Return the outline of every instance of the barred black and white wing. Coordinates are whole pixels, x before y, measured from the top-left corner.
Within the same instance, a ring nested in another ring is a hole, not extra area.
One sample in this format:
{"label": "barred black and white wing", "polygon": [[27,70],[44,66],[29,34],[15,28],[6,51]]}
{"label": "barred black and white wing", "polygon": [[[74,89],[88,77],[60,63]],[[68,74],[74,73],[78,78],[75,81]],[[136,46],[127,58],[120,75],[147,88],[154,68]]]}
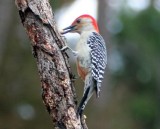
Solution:
{"label": "barred black and white wing", "polygon": [[106,49],[105,42],[101,35],[95,32],[91,32],[93,33],[89,36],[87,43],[91,49],[90,55],[91,57],[91,70],[92,76],[96,83],[97,96],[99,97],[99,94],[101,85],[104,75],[105,69],[107,62],[107,53]]}

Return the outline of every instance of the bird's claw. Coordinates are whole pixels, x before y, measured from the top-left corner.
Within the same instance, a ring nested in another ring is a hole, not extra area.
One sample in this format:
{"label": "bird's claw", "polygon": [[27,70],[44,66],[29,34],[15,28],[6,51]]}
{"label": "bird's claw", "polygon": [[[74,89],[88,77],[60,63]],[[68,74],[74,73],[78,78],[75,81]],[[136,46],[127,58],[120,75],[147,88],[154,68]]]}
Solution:
{"label": "bird's claw", "polygon": [[75,51],[72,50],[73,55],[76,56],[79,54],[77,53],[79,52]]}
{"label": "bird's claw", "polygon": [[71,51],[74,56],[77,56],[78,54],[78,52],[73,50],[68,46],[63,46],[65,47],[61,48],[61,51],[64,51],[68,49]]}
{"label": "bird's claw", "polygon": [[68,47],[68,46],[65,46],[59,50],[64,51],[69,48]]}

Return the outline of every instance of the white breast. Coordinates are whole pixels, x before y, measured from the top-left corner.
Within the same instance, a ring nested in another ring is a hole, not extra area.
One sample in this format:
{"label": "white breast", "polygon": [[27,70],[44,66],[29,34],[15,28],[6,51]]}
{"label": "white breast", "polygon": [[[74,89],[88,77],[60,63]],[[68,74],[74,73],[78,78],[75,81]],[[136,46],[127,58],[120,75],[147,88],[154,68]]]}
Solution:
{"label": "white breast", "polygon": [[90,50],[88,43],[87,45],[87,40],[89,36],[91,33],[92,32],[83,32],[81,35],[80,39],[77,44],[76,49],[76,50],[78,53],[78,57],[77,57],[81,66],[85,68],[91,67],[90,66],[91,62],[90,58],[90,54],[91,48]]}

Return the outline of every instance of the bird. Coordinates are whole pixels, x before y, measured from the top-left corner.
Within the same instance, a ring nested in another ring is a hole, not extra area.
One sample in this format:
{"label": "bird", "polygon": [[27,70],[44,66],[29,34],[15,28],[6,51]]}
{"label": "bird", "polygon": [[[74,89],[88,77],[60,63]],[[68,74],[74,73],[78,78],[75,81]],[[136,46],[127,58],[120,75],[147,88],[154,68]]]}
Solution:
{"label": "bird", "polygon": [[107,62],[107,51],[105,42],[102,36],[100,35],[98,26],[96,20],[92,16],[87,14],[83,14],[75,19],[69,27],[64,28],[62,32],[60,33],[63,35],[67,33],[76,33],[80,34],[80,36],[79,40],[76,45],[76,50],[73,50],[68,46],[67,45],[60,50],[70,49],[76,57],[76,62],[77,70],[78,74],[80,77],[84,82],[84,87],[83,96],[77,109],[77,114],[78,116],[82,116],[85,107],[94,92],[96,92],[97,99],[98,97],[99,99],[101,85],[104,77],[104,73],[106,68]]}

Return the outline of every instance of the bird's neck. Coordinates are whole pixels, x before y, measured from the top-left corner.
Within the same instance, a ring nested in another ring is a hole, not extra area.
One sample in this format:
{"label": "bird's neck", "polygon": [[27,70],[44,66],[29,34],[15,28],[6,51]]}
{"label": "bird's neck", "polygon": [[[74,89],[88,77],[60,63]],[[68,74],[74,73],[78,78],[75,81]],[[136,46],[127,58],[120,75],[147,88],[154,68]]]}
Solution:
{"label": "bird's neck", "polygon": [[81,36],[85,35],[89,35],[93,32],[98,32],[94,29],[89,29],[91,30],[86,30],[81,32],[80,34]]}

